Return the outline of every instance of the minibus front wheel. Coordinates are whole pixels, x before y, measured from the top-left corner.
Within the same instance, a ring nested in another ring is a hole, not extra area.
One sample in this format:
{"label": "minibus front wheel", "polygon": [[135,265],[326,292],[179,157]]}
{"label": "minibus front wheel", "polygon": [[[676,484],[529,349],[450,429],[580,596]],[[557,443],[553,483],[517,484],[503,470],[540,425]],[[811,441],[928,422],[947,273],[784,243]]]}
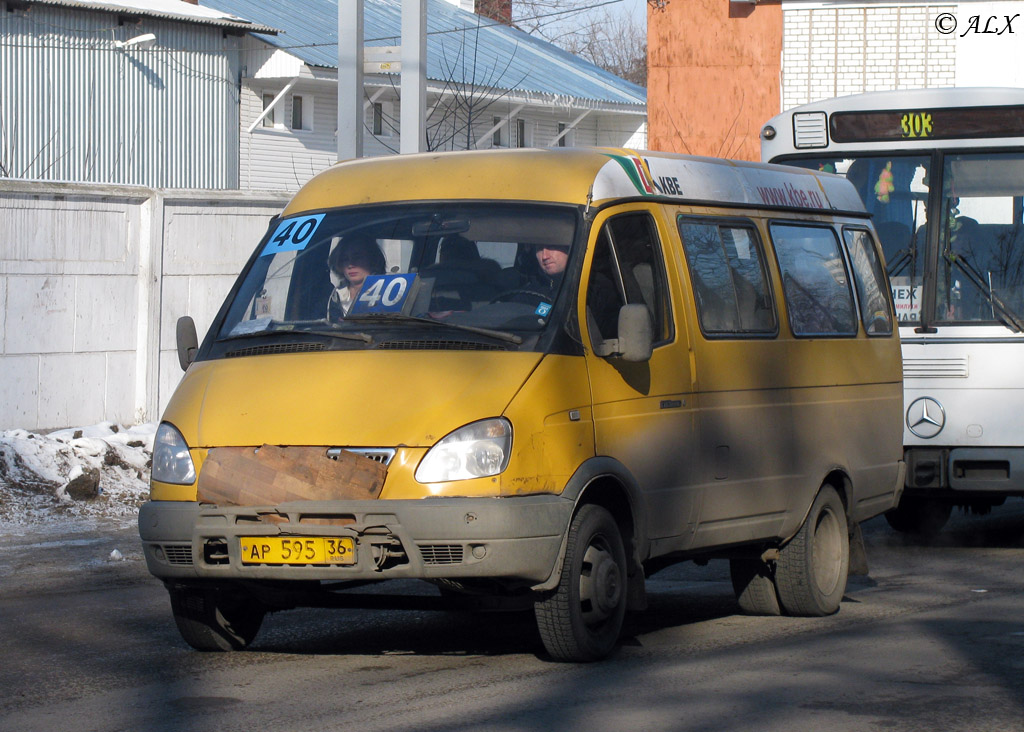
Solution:
{"label": "minibus front wheel", "polygon": [[621,532],[612,515],[603,507],[587,503],[578,510],[570,525],[560,581],[556,590],[536,601],[534,607],[538,628],[546,650],[556,660],[576,662],[596,661],[608,655],[618,642],[627,604],[627,563]]}
{"label": "minibus front wheel", "polygon": [[849,530],[843,502],[834,488],[827,484],[822,486],[803,525],[791,541],[780,549],[776,567],[775,579],[780,603],[786,614],[797,616],[824,616],[836,612],[846,588],[849,566]]}
{"label": "minibus front wheel", "polygon": [[230,651],[243,649],[249,645],[258,633],[267,609],[254,598],[214,586],[200,586],[169,584],[167,588],[170,596],[173,615],[180,634],[185,641],[197,651]]}

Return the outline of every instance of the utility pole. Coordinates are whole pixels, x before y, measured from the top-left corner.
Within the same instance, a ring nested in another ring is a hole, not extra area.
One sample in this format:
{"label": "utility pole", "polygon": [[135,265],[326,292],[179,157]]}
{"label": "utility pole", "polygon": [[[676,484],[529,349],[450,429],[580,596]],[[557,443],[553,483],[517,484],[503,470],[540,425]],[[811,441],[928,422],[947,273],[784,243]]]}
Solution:
{"label": "utility pole", "polygon": [[401,13],[401,100],[400,123],[400,153],[424,152],[426,145],[426,0],[402,0]]}
{"label": "utility pole", "polygon": [[338,7],[338,100],[337,149],[339,161],[363,157],[363,79],[364,13],[363,0],[339,0]]}

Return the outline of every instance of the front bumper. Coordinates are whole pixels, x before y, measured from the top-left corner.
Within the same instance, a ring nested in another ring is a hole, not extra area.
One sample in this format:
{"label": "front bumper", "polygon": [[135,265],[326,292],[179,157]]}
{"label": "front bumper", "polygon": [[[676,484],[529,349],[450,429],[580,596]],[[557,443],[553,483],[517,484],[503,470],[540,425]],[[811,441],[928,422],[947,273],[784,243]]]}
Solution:
{"label": "front bumper", "polygon": [[[547,580],[553,572],[573,509],[573,501],[552,494],[493,498],[437,498],[433,499],[300,502],[263,507],[220,507],[180,501],[149,501],[140,508],[139,527],[149,572],[162,579],[352,580],[357,581],[403,578],[439,579],[496,578],[535,584]],[[302,536],[352,537],[356,547],[356,563],[351,565],[294,565],[242,564],[239,545],[242,536]]]}

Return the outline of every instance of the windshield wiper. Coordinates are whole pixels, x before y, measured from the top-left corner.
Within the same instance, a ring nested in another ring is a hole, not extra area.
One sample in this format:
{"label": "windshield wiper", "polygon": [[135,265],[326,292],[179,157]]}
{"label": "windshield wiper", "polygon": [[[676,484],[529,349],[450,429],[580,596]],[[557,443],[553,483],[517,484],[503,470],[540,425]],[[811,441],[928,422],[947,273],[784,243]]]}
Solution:
{"label": "windshield wiper", "polygon": [[393,321],[429,324],[435,326],[440,326],[481,335],[509,342],[518,345],[524,341],[521,337],[513,333],[474,326],[454,323],[422,317],[407,315],[400,313],[370,313],[346,316],[346,320]]}
{"label": "windshield wiper", "polygon": [[237,325],[229,335],[217,339],[218,342],[240,339],[274,335],[312,334],[348,340],[357,340],[369,344],[373,344],[373,337],[366,333],[349,331],[336,324],[321,320],[308,321],[295,321],[284,324],[272,320],[258,326],[255,321],[251,321],[253,330],[244,327],[240,332]]}
{"label": "windshield wiper", "polygon": [[891,277],[897,276],[913,258],[913,254],[912,249],[908,247],[896,253],[894,257],[888,262],[887,274]]}
{"label": "windshield wiper", "polygon": [[994,315],[1014,333],[1024,332],[1024,320],[997,296],[982,276],[963,255],[952,253],[943,253],[944,257],[949,263],[958,267],[972,284],[976,286],[992,307]]}

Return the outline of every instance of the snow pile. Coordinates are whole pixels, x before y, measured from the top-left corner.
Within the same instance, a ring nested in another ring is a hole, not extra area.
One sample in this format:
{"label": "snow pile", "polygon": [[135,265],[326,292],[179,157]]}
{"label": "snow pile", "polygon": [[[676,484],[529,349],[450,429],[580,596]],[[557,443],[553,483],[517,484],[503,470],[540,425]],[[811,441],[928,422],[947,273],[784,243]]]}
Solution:
{"label": "snow pile", "polygon": [[148,496],[152,448],[156,425],[150,424],[125,428],[108,421],[91,427],[62,430],[41,434],[18,429],[0,432],[0,530],[79,520],[112,520],[115,524],[124,525],[134,522],[139,507]]}

